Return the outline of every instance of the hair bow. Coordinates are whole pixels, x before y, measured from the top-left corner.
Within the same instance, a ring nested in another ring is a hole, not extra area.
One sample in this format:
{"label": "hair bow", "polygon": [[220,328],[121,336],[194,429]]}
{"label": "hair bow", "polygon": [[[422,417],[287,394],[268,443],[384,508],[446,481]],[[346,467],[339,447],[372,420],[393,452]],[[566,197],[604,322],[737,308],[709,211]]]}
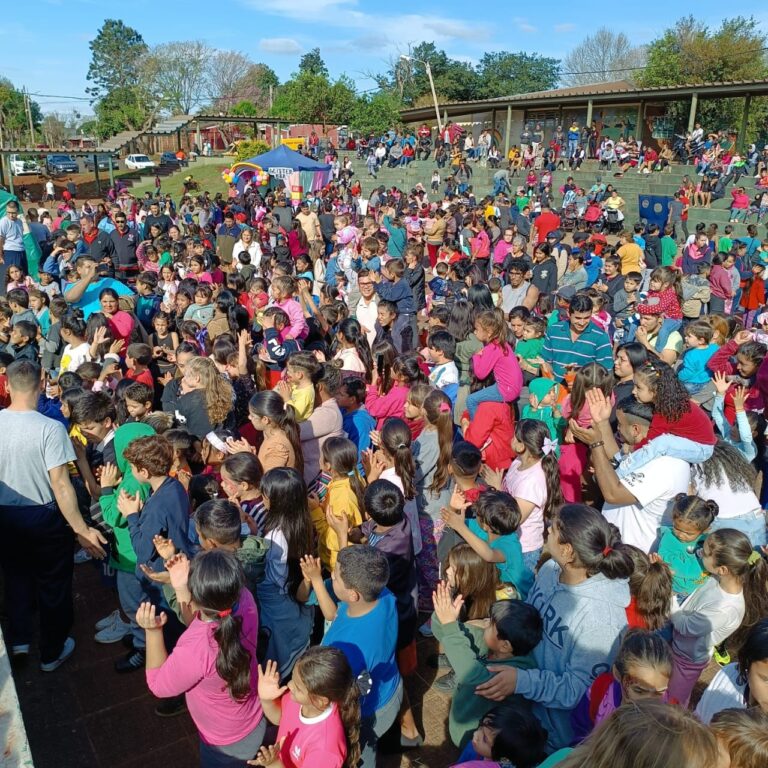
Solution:
{"label": "hair bow", "polygon": [[450,404],[445,402],[441,402],[439,409],[440,413],[449,413],[451,412],[451,408]]}
{"label": "hair bow", "polygon": [[558,441],[545,436],[543,444],[542,451],[544,455],[548,455],[557,450],[558,446]]}

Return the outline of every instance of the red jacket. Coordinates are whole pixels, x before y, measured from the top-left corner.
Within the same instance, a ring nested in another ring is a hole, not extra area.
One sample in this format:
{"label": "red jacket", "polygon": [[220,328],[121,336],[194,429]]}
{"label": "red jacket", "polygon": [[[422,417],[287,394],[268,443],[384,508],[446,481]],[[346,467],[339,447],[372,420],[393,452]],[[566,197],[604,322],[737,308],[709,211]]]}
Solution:
{"label": "red jacket", "polygon": [[690,410],[675,421],[670,421],[660,414],[656,413],[653,416],[647,438],[635,447],[640,448],[646,443],[663,434],[670,434],[697,442],[706,445],[714,445],[717,441],[714,431],[713,423],[702,408],[697,404],[691,401]]}
{"label": "red jacket", "polygon": [[474,417],[464,434],[464,439],[480,449],[483,457],[483,462],[493,470],[508,469],[515,455],[511,447],[511,443],[514,436],[514,423],[509,403],[481,402]]}

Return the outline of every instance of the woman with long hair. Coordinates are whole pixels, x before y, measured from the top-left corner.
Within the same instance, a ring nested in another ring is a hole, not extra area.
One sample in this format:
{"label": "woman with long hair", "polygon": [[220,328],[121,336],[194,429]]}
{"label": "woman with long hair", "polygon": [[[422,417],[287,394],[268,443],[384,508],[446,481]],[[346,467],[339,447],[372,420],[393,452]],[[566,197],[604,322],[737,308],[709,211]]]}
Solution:
{"label": "woman with long hair", "polygon": [[228,424],[233,411],[233,392],[231,383],[219,372],[213,360],[209,358],[193,357],[186,364],[177,399],[171,403],[164,403],[164,410],[176,413],[177,418],[192,435],[201,440],[216,427]]}
{"label": "woman with long hair", "polygon": [[258,457],[265,472],[276,467],[291,467],[303,474],[304,464],[300,435],[295,411],[292,405],[288,403],[274,390],[264,390],[253,395],[249,403],[249,419],[256,430],[264,433],[258,453]]}
{"label": "woman with long hair", "polygon": [[270,633],[265,657],[277,661],[281,680],[289,677],[296,659],[308,648],[314,613],[313,609],[297,600],[297,592],[302,580],[300,558],[313,551],[313,533],[308,504],[308,492],[300,473],[294,469],[283,467],[272,469],[264,474],[260,486],[263,503],[267,511],[265,518],[265,537],[269,543],[264,580],[258,587],[257,597],[262,625]]}

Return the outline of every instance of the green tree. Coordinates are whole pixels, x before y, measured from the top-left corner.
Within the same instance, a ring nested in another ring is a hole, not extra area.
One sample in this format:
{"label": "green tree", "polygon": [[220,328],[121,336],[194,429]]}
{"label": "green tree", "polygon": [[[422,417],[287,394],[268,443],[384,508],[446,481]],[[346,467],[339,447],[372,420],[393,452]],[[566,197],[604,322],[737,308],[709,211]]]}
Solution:
{"label": "green tree", "polygon": [[270,109],[270,87],[273,95],[279,84],[279,78],[273,69],[264,63],[255,63],[249,67],[248,71],[235,84],[234,90],[240,99],[247,100],[256,105],[258,110],[257,114],[264,115],[268,114]]}
{"label": "green tree", "polygon": [[379,136],[392,127],[400,124],[399,112],[402,107],[402,102],[396,93],[380,91],[373,94],[365,94],[359,97],[353,107],[349,117],[349,127],[366,134],[372,131]]}
{"label": "green tree", "polygon": [[491,98],[547,90],[555,87],[559,79],[560,71],[560,60],[535,54],[499,52],[488,52],[483,55],[477,67],[477,74],[480,83],[479,98]]}
{"label": "green tree", "polygon": [[328,70],[320,54],[320,49],[317,47],[309,51],[301,57],[299,65],[299,73],[303,74],[318,75],[323,76],[327,79],[329,75]]}
{"label": "green tree", "polygon": [[148,53],[148,47],[138,31],[124,24],[121,20],[107,19],[97,33],[96,37],[88,44],[92,55],[86,79],[94,84],[85,91],[97,100],[117,89],[138,82],[142,59]]}
{"label": "green tree", "polygon": [[[646,67],[637,77],[638,85],[647,87],[695,83],[760,79],[768,77],[768,65],[764,52],[767,38],[754,18],[737,17],[724,20],[716,30],[711,30],[692,16],[681,19],[648,46]],[[699,100],[697,118],[707,130],[739,128],[743,106],[743,98]],[[752,99],[747,132],[748,141],[764,130],[768,109],[768,101],[764,98]],[[690,104],[686,100],[669,104],[668,113],[677,118],[681,128],[687,123]]]}
{"label": "green tree", "polygon": [[354,106],[356,98],[353,84],[348,78],[342,77],[331,83],[325,75],[300,72],[297,76],[287,82],[279,89],[273,105],[272,115],[299,122],[322,124],[347,123]]}
{"label": "green tree", "polygon": [[97,124],[97,132],[99,137],[103,139],[127,130],[141,130],[145,125],[151,113],[143,91],[136,87],[121,87],[113,90],[97,102],[94,107]]}
{"label": "green tree", "polygon": [[[3,137],[6,144],[13,145],[25,144],[30,141],[28,116],[26,111],[23,93],[16,88],[9,79],[0,77],[0,120],[2,124]],[[34,100],[30,100],[30,109],[32,113],[33,126],[37,129],[42,121],[42,115],[39,105]]]}

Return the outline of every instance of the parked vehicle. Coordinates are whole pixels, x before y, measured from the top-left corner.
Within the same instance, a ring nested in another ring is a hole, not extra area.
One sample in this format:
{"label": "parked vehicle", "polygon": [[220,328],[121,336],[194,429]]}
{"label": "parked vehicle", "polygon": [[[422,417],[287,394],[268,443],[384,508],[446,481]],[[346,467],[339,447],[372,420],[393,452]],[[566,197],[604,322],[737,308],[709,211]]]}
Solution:
{"label": "parked vehicle", "polygon": [[160,157],[160,165],[163,166],[181,166],[180,160],[176,157],[175,153],[167,151],[162,153]]}
{"label": "parked vehicle", "polygon": [[70,156],[62,154],[51,154],[46,157],[46,170],[52,175],[71,173],[79,173],[79,168],[78,163]]}
{"label": "parked vehicle", "polygon": [[[98,170],[109,170],[111,164],[112,169],[117,169],[119,166],[119,162],[117,157],[109,154],[99,154],[97,156]],[[84,160],[85,171],[94,171],[94,156],[87,156]]]}
{"label": "parked vehicle", "polygon": [[146,154],[133,154],[127,156],[124,161],[126,168],[134,170],[141,170],[156,167],[156,163],[150,159]]}
{"label": "parked vehicle", "polygon": [[27,175],[38,175],[42,172],[39,164],[36,160],[29,158],[25,158],[20,155],[10,155],[10,166],[11,172],[14,176]]}

